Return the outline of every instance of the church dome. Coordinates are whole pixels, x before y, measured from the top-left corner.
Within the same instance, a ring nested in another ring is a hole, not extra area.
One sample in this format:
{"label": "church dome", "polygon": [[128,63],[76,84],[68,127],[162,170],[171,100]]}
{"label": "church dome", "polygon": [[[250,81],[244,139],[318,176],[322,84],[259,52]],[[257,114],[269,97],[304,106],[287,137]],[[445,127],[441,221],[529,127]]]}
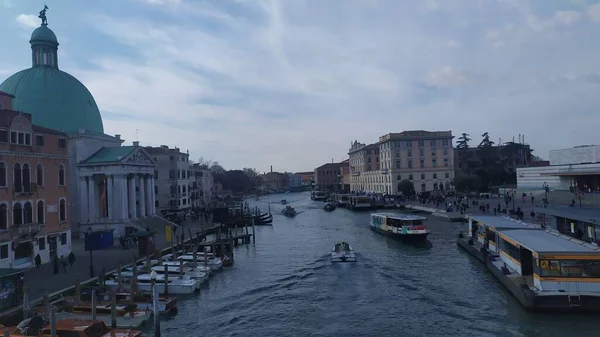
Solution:
{"label": "church dome", "polygon": [[34,124],[68,133],[78,133],[81,128],[98,133],[104,133],[102,119],[97,105],[91,93],[79,80],[58,68],[58,43],[55,33],[44,24],[32,32],[30,43],[32,50],[32,67],[16,73],[0,84],[0,90],[13,95],[13,109],[31,114]]}

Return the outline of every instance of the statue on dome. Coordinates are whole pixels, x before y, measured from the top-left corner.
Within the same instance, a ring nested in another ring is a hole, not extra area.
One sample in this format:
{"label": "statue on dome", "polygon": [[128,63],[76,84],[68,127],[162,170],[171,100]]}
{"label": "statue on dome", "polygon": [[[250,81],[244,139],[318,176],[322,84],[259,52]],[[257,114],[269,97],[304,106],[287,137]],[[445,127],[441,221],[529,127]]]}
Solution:
{"label": "statue on dome", "polygon": [[41,26],[42,25],[47,26],[47,22],[46,11],[49,9],[47,5],[45,5],[43,10],[41,11],[40,12],[38,17],[42,20]]}

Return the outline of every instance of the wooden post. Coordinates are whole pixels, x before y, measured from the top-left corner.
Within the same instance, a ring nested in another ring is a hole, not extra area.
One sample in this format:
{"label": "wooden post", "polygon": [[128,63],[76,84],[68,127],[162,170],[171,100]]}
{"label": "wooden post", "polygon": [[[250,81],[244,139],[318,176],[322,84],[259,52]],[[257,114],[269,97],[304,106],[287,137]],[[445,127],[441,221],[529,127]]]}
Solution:
{"label": "wooden post", "polygon": [[208,265],[208,257],[207,246],[204,246],[204,259],[205,267],[209,266]]}
{"label": "wooden post", "polygon": [[101,276],[100,274],[101,278],[100,284],[101,282],[102,287],[105,287],[105,279],[106,271],[105,267],[102,267]]}
{"label": "wooden post", "polygon": [[164,292],[165,296],[168,296],[168,284],[169,280],[168,265],[165,265],[164,268]]}
{"label": "wooden post", "polygon": [[255,226],[255,220],[253,217],[252,222],[252,235],[254,245],[256,243]]}
{"label": "wooden post", "polygon": [[91,297],[92,296],[91,300],[92,310],[91,314],[92,316],[92,320],[97,320],[97,300],[96,291],[94,290],[93,289]]}
{"label": "wooden post", "polygon": [[150,257],[148,254],[146,257],[146,268],[149,275],[151,272],[151,262]]}
{"label": "wooden post", "polygon": [[50,302],[48,293],[46,292],[43,297],[44,314],[44,318],[49,321],[50,319]]}
{"label": "wooden post", "polygon": [[156,254],[157,256],[158,265],[162,265],[162,250],[159,249]]}
{"label": "wooden post", "polygon": [[132,296],[136,294],[138,289],[137,290],[137,285],[138,279],[137,281],[138,273],[137,265],[135,262],[133,265],[133,277],[131,281],[131,294]]}
{"label": "wooden post", "polygon": [[23,285],[23,318],[24,320],[28,318],[29,318],[29,304],[30,306],[29,299],[28,287],[27,285]]}
{"label": "wooden post", "polygon": [[[158,288],[154,282],[153,281],[154,285],[152,288],[153,313],[154,317],[154,326],[155,330],[154,335],[155,337],[159,337],[161,336],[160,325],[159,299],[159,295]],[[166,281],[165,283],[165,291],[166,289]]]}
{"label": "wooden post", "polygon": [[198,244],[194,245],[193,252],[192,251],[193,257],[194,266],[197,266],[197,245]]}
{"label": "wooden post", "polygon": [[180,276],[182,276],[183,278],[184,274],[184,261],[182,260],[180,260]]}
{"label": "wooden post", "polygon": [[121,289],[122,283],[122,268],[121,264],[119,264],[117,272],[117,281],[119,290]]}
{"label": "wooden post", "polygon": [[77,305],[79,305],[81,302],[81,284],[79,280],[77,278],[75,281],[75,300]]}
{"label": "wooden post", "polygon": [[116,330],[117,326],[117,319],[116,300],[116,292],[113,288],[111,291],[110,306],[111,304],[111,328]]}
{"label": "wooden post", "polygon": [[188,228],[188,229],[190,240],[189,245],[190,243],[190,247],[193,247],[192,240],[193,242],[194,237],[190,228]]}
{"label": "wooden post", "polygon": [[56,315],[55,308],[51,308],[50,326],[51,328],[51,337],[57,337],[56,326]]}

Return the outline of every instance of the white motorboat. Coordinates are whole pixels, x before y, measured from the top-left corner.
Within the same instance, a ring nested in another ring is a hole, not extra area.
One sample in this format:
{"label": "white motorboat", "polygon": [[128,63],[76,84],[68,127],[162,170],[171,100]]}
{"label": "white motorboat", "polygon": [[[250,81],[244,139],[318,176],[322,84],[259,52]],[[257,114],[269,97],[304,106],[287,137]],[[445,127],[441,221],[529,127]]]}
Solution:
{"label": "white motorboat", "polygon": [[[201,281],[197,279],[186,277],[182,278],[173,276],[168,278],[168,292],[171,294],[191,294],[200,289]],[[137,286],[138,290],[151,292],[151,279],[150,274],[145,274],[137,276]],[[124,277],[120,285],[117,279],[106,280],[105,285],[110,288],[126,288],[130,289],[131,283],[131,278]],[[158,289],[159,293],[164,294],[165,292],[165,275],[157,275],[155,282]]]}
{"label": "white motorboat", "polygon": [[331,262],[356,262],[356,256],[354,251],[352,247],[347,243],[345,242],[341,242],[336,244],[333,248],[331,252]]}
{"label": "white motorboat", "polygon": [[[200,271],[208,274],[209,277],[212,273],[212,270],[210,266],[205,266],[202,261],[199,260],[194,266],[194,262],[185,262],[184,260],[184,266],[192,268],[194,268]],[[161,263],[164,265],[175,266],[180,266],[180,262],[178,261],[165,261]]]}
{"label": "white motorboat", "polygon": [[187,277],[200,280],[202,283],[208,279],[208,274],[205,272],[198,269],[187,266],[182,267],[178,265],[164,264],[166,265],[152,267],[153,272],[154,270],[159,275],[165,275],[165,267],[170,277],[181,277],[185,278]]}
{"label": "white motorboat", "polygon": [[[197,256],[197,260],[196,260],[199,265],[205,265],[205,261],[206,262],[206,266],[210,267],[212,271],[217,271],[223,268],[223,263],[221,259],[213,256],[207,255],[206,258],[203,255],[201,258]],[[194,259],[193,255],[185,254],[187,255],[182,255],[177,257],[177,261],[178,260],[186,262],[194,262]]]}

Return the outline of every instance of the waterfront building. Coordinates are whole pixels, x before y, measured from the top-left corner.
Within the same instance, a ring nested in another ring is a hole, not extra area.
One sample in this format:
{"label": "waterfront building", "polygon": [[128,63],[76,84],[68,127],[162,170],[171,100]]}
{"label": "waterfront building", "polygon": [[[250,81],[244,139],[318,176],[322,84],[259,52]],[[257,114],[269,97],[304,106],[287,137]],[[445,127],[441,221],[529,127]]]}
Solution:
{"label": "waterfront building", "polygon": [[304,188],[311,186],[314,182],[314,171],[310,171],[306,172],[297,172],[296,175],[299,175],[301,178],[301,183]]}
{"label": "waterfront building", "polygon": [[287,176],[288,188],[291,191],[300,191],[302,187],[302,178],[299,174],[288,172],[284,172]]}
{"label": "waterfront building", "polygon": [[349,149],[351,177],[351,191],[370,192],[389,194],[400,194],[399,183],[404,179],[414,182],[416,192],[437,191],[449,190],[454,176],[454,152],[452,146],[453,137],[451,131],[438,131],[434,132],[419,130],[396,133],[389,133],[380,137],[378,143],[369,145],[355,141]]}
{"label": "waterfront building", "polygon": [[277,192],[284,191],[288,186],[288,177],[286,174],[278,172],[273,172],[271,167],[271,172],[266,173],[261,175],[262,181],[262,189],[268,191],[272,191]]}
{"label": "waterfront building", "polygon": [[190,187],[192,207],[195,208],[203,208],[212,202],[213,185],[214,181],[212,171],[204,165],[190,162]]}
{"label": "waterfront building", "polygon": [[67,219],[70,219],[71,230],[81,234],[89,229],[94,230],[107,227],[115,229],[115,236],[125,235],[125,225],[131,225],[132,220],[145,217],[153,214],[151,194],[144,191],[152,189],[154,164],[142,148],[136,145],[121,148],[123,141],[119,135],[105,135],[102,119],[97,104],[88,89],[74,77],[58,68],[58,39],[54,33],[47,25],[44,10],[42,25],[33,31],[30,41],[32,53],[32,67],[21,71],[9,77],[0,84],[0,90],[13,96],[13,110],[30,113],[34,123],[39,126],[64,132],[68,137],[61,145],[67,146],[68,162],[66,184],[70,200],[67,204]]}
{"label": "waterfront building", "polygon": [[71,201],[69,197],[67,134],[36,125],[30,114],[14,111],[12,106],[13,96],[0,91],[0,155],[0,268],[28,268],[34,264],[34,257],[39,254],[42,263],[49,262],[56,252],[59,256],[69,254],[71,245],[70,219],[67,212]]}
{"label": "waterfront building", "polygon": [[354,140],[349,151],[350,183],[350,190],[354,192],[371,192],[376,190],[375,184],[379,182],[374,178],[380,168],[379,155],[379,146],[376,144],[367,145]]}
{"label": "waterfront building", "polygon": [[526,190],[543,190],[546,184],[551,190],[562,191],[569,191],[596,192],[600,191],[600,145],[585,145],[571,148],[552,150],[549,153],[549,166],[526,167],[517,169],[517,185],[519,189]]}
{"label": "waterfront building", "polygon": [[151,156],[155,164],[155,169],[154,173],[156,185],[154,191],[156,201],[155,205],[158,212],[164,216],[174,213],[182,214],[189,212],[192,206],[190,190],[190,178],[189,153],[182,153],[178,147],[170,148],[166,145],[162,145],[158,147],[145,147],[145,151]]}
{"label": "waterfront building", "polygon": [[339,163],[328,163],[323,165],[319,167],[314,170],[315,183],[315,187],[320,190],[327,191],[342,191],[342,168],[348,165],[348,161],[346,160]]}

